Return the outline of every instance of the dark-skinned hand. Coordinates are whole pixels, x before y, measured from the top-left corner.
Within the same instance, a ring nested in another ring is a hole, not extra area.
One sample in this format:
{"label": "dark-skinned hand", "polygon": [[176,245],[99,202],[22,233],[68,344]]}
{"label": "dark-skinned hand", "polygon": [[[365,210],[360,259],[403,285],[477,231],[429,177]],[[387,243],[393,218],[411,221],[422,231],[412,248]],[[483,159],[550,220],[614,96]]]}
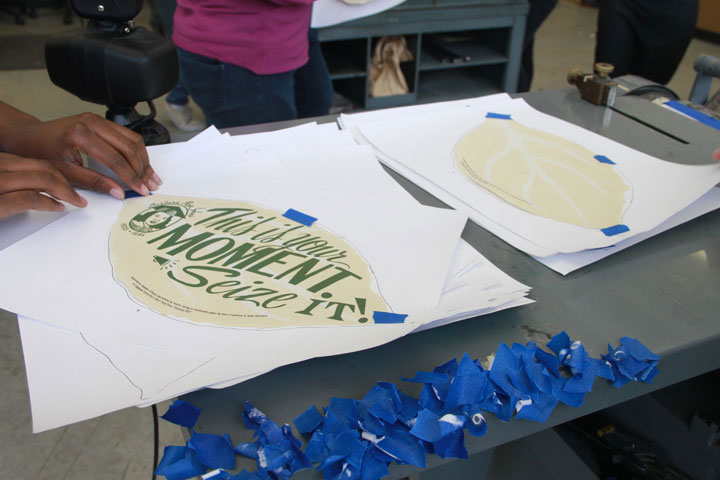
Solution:
{"label": "dark-skinned hand", "polygon": [[120,199],[124,198],[124,191],[118,182],[96,171],[83,166],[83,153],[109,168],[127,185],[141,195],[148,195],[150,190],[156,190],[162,182],[150,165],[146,148],[140,135],[93,113],[84,113],[44,122],[0,102],[0,146],[7,152],[24,157],[47,160],[53,164],[72,185],[111,195]]}
{"label": "dark-skinned hand", "polygon": [[30,210],[35,210],[57,212],[63,211],[65,207],[58,199],[79,207],[87,206],[87,201],[76,192],[60,171],[47,161],[20,157],[14,155],[0,153],[0,219]]}

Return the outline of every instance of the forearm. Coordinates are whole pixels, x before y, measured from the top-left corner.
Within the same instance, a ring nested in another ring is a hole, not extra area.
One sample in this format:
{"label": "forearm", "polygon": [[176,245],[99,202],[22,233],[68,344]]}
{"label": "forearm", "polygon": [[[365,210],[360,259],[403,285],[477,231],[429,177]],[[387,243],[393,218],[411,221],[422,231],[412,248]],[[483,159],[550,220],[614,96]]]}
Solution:
{"label": "forearm", "polygon": [[22,144],[25,134],[26,129],[32,125],[41,123],[39,119],[33,116],[16,109],[0,101],[0,151],[11,153],[21,154],[23,149]]}

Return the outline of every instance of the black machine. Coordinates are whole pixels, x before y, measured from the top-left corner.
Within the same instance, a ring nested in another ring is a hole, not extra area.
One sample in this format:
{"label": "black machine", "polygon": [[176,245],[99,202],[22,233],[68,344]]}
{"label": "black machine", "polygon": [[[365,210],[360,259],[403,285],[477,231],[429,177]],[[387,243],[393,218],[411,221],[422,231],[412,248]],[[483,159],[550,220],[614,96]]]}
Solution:
{"label": "black machine", "polygon": [[[132,20],[143,9],[143,0],[71,0],[72,7],[79,16],[88,19],[86,28],[76,29],[50,37],[45,44],[45,53],[47,69],[52,82],[83,100],[107,106],[106,118],[140,133],[143,137],[147,146],[170,142],[168,130],[154,119],[156,112],[152,100],[170,91],[178,82],[178,58],[174,45],[162,37],[143,28],[135,26]],[[135,107],[139,102],[147,102],[151,112],[145,116],[138,113]]]}

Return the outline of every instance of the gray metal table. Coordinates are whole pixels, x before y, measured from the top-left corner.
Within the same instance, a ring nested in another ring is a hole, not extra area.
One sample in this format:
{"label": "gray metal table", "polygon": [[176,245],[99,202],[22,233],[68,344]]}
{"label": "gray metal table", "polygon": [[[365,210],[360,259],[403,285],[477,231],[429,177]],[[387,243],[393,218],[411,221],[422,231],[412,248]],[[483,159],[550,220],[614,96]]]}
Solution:
{"label": "gray metal table", "polygon": [[[605,353],[607,343],[618,344],[621,336],[636,337],[661,356],[660,373],[652,384],[631,383],[618,390],[599,378],[580,409],[559,405],[545,424],[515,419],[505,424],[489,415],[487,436],[479,438],[466,435],[467,451],[472,455],[704,373],[720,368],[720,211],[715,211],[563,277],[470,222],[462,236],[502,270],[533,288],[531,296],[537,303],[414,334],[374,349],[338,356],[314,359],[281,368],[225,390],[203,390],[182,397],[203,409],[196,431],[231,434],[234,443],[251,440],[251,433],[241,423],[243,400],[249,401],[278,423],[288,423],[310,405],[328,405],[330,397],[362,398],[378,380],[394,382],[407,393],[419,395],[419,386],[400,382],[400,377],[412,377],[417,370],[428,370],[466,352],[473,358],[483,358],[496,351],[499,343],[535,341],[543,346],[553,335],[565,329],[572,339],[581,340],[592,357]],[[683,143],[616,112],[584,102],[573,89],[528,94],[523,97],[538,110],[560,117],[662,159],[688,163],[710,163],[709,156],[719,139],[716,131],[638,99],[619,99],[618,108],[630,111],[650,109],[647,118],[688,143]],[[400,177],[399,182],[424,203],[439,205],[437,201]],[[416,467],[392,465],[391,478],[404,477],[417,471]],[[294,478],[321,478],[321,472],[307,470],[298,472]],[[428,469],[452,461],[428,455]],[[254,461],[241,465],[254,471]]]}

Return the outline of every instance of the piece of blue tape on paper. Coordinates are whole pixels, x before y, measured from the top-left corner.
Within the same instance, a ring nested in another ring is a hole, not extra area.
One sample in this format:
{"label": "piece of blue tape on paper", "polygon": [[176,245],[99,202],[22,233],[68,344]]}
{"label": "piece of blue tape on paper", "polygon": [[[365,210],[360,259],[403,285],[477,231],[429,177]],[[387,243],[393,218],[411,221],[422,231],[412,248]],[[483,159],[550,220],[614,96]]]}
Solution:
{"label": "piece of blue tape on paper", "polygon": [[594,158],[601,163],[615,165],[615,162],[614,162],[606,156],[604,155],[595,155]]}
{"label": "piece of blue tape on paper", "polygon": [[602,233],[606,235],[607,236],[612,236],[620,234],[626,232],[630,230],[629,227],[623,224],[619,224],[617,225],[601,229]]}
{"label": "piece of blue tape on paper", "polygon": [[[133,190],[126,190],[125,192],[124,190],[125,199],[128,199],[137,197],[141,197],[142,195],[138,193]],[[149,195],[152,195],[152,192],[150,192]]]}
{"label": "piece of blue tape on paper", "polygon": [[503,114],[491,112],[486,113],[486,118],[501,119],[508,120],[512,120],[511,115],[507,114]]}
{"label": "piece of blue tape on paper", "polygon": [[404,322],[408,315],[406,314],[400,314],[389,312],[385,312],[373,311],[373,319],[376,324],[383,324],[404,323]]}
{"label": "piece of blue tape on paper", "polygon": [[285,217],[296,222],[310,227],[313,223],[317,221],[317,218],[311,216],[298,211],[293,209],[289,209],[282,215]]}
{"label": "piece of blue tape on paper", "polygon": [[704,124],[716,129],[720,130],[720,120],[709,116],[693,108],[675,100],[670,100],[664,104]]}

